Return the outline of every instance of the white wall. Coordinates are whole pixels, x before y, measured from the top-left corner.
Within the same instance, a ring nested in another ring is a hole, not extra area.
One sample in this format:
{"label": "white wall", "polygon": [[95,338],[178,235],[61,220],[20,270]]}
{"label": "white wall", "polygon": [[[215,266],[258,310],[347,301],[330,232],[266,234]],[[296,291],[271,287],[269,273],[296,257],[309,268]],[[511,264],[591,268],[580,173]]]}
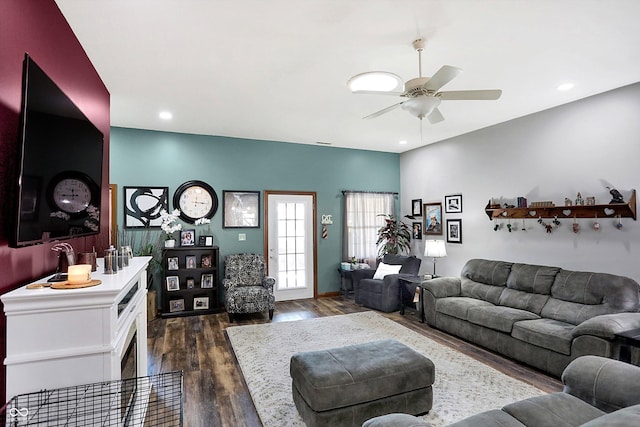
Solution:
{"label": "white wall", "polygon": [[[411,200],[422,198],[424,203],[443,201],[445,195],[463,194],[463,210],[461,214],[442,214],[446,218],[462,218],[462,244],[447,243],[448,257],[438,260],[437,271],[438,275],[458,275],[465,262],[475,257],[557,266],[575,270],[605,272],[626,275],[640,282],[640,221],[624,218],[621,232],[614,227],[615,219],[599,217],[600,231],[592,230],[593,219],[579,219],[581,230],[577,235],[571,231],[573,219],[562,219],[560,228],[548,235],[535,219],[526,220],[526,231],[521,231],[523,221],[513,222],[513,232],[509,233],[504,222],[500,231],[493,231],[495,222],[490,220],[483,210],[491,198],[503,198],[514,203],[517,196],[524,196],[530,201],[552,200],[557,205],[563,205],[565,196],[574,199],[579,191],[583,197],[596,196],[596,203],[608,203],[611,198],[605,186],[612,185],[620,190],[627,200],[632,189],[640,189],[640,82],[632,85],[407,152],[401,155],[401,215],[411,212]],[[432,259],[423,259],[422,273],[427,273],[433,270]],[[414,251],[422,257],[424,239],[414,245]]]}

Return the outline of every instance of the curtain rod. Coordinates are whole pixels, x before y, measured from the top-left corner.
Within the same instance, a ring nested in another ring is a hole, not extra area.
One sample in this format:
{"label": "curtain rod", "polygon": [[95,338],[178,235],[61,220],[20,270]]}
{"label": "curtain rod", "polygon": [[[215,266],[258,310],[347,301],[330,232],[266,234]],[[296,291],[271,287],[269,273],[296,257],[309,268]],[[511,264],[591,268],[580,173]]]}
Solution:
{"label": "curtain rod", "polygon": [[390,194],[397,195],[400,193],[396,192],[388,192],[372,191],[368,191],[348,190],[342,190],[342,194],[344,195],[348,193],[363,193],[382,194]]}

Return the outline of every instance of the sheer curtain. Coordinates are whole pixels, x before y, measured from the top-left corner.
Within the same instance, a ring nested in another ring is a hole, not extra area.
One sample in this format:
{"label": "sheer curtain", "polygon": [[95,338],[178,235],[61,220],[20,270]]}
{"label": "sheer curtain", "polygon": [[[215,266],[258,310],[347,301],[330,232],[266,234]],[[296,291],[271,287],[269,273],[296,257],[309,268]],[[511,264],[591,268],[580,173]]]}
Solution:
{"label": "sheer curtain", "polygon": [[384,214],[395,215],[395,193],[360,192],[352,191],[344,191],[344,211],[343,260],[347,261],[354,257],[360,262],[367,262],[374,268],[378,250],[376,245],[378,229],[384,225]]}

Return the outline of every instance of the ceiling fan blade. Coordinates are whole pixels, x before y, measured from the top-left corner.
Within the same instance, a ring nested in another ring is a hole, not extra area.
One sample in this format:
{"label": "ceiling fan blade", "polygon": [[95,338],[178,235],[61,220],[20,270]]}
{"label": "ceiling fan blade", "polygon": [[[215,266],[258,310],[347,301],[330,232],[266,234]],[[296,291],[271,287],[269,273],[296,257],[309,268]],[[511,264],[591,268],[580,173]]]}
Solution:
{"label": "ceiling fan blade", "polygon": [[441,92],[437,95],[443,100],[495,100],[499,99],[502,93],[502,90],[464,90],[462,91],[449,91]]}
{"label": "ceiling fan blade", "polygon": [[356,90],[358,91],[353,91],[352,93],[357,94],[361,94],[382,95],[388,95],[399,96],[403,94],[403,92],[397,92],[381,91],[361,90]]}
{"label": "ceiling fan blade", "polygon": [[369,115],[363,118],[364,119],[369,119],[377,117],[386,113],[400,106],[404,102],[400,102],[400,103],[395,104],[376,112]]}
{"label": "ceiling fan blade", "polygon": [[427,90],[431,90],[436,91],[438,90],[456,77],[464,70],[452,66],[444,65],[431,77],[423,87]]}
{"label": "ceiling fan blade", "polygon": [[427,117],[427,118],[431,124],[435,124],[440,122],[444,120],[444,118],[439,109],[435,108]]}

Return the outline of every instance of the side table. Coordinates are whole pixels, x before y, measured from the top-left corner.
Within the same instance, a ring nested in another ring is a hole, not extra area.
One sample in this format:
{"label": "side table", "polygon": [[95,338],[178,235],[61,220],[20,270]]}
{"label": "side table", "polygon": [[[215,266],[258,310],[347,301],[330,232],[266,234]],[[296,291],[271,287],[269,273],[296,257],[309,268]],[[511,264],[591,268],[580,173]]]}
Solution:
{"label": "side table", "polygon": [[403,277],[399,278],[400,306],[400,314],[405,315],[405,308],[416,309],[412,307],[405,307],[405,301],[410,299],[412,302],[417,288],[419,288],[419,299],[418,303],[419,305],[417,310],[419,322],[424,323],[425,317],[424,318],[423,297],[423,293],[420,285],[426,280],[420,276],[411,276],[407,277]]}
{"label": "side table", "polygon": [[640,348],[640,328],[621,332],[615,335],[616,339],[620,344],[619,360],[624,362],[631,363],[631,348]]}
{"label": "side table", "polygon": [[345,270],[338,268],[339,273],[341,278],[340,288],[341,294],[348,297],[349,292],[354,290],[353,285],[352,275],[354,270]]}

